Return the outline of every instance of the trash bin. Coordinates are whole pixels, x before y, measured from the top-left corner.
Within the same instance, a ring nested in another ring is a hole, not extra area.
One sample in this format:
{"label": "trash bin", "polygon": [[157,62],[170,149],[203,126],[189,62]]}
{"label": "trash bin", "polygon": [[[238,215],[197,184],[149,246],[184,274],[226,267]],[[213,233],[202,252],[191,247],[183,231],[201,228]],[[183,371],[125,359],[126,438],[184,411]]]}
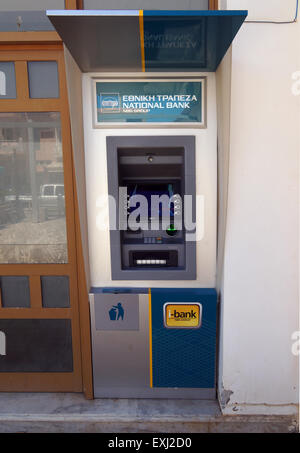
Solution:
{"label": "trash bin", "polygon": [[117,310],[115,308],[111,308],[111,310],[109,310],[109,316],[110,320],[116,320]]}

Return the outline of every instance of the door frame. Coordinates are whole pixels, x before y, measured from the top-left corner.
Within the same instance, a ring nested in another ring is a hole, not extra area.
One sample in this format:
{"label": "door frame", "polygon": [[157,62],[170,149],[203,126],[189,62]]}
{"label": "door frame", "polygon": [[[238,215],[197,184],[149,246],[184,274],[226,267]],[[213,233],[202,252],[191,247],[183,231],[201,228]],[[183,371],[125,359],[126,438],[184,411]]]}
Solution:
{"label": "door frame", "polygon": [[[0,112],[59,112],[61,120],[61,131],[63,155],[66,213],[68,264],[0,264],[0,276],[12,276],[25,275],[29,277],[30,296],[31,304],[30,308],[5,308],[0,305],[0,319],[70,319],[72,328],[73,372],[65,373],[0,373],[0,391],[68,391],[79,392],[84,391],[87,398],[93,398],[92,383],[88,294],[84,273],[82,249],[72,150],[71,134],[63,46],[59,44],[24,44],[0,45],[0,61],[15,61],[17,99],[0,99]],[[53,61],[57,61],[59,78],[59,89],[60,97],[53,99],[33,99],[29,98],[27,61]],[[68,275],[70,283],[70,297],[71,303],[69,308],[43,308],[40,275]],[[82,350],[81,344],[82,340],[84,346]],[[78,319],[81,314],[82,322]]]}

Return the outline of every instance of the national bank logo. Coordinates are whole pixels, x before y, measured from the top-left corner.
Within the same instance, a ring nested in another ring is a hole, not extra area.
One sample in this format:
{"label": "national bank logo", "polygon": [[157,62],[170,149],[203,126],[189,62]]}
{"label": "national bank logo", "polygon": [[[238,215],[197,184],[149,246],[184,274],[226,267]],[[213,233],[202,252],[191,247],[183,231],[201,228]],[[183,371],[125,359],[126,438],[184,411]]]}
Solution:
{"label": "national bank logo", "polygon": [[121,106],[121,102],[119,93],[100,93],[99,98],[99,108],[101,113],[120,113]]}
{"label": "national bank logo", "polygon": [[202,312],[202,305],[199,303],[167,302],[164,306],[164,323],[165,327],[170,328],[198,328],[201,326]]}

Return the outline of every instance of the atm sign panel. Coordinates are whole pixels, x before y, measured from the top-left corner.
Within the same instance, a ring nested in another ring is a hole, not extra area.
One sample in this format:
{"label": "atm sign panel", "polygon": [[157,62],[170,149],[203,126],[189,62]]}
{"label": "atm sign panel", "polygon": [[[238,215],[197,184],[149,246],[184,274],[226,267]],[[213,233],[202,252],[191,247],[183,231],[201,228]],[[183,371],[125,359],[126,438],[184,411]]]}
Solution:
{"label": "atm sign panel", "polygon": [[170,302],[169,302],[164,304],[164,324],[166,328],[200,328],[202,319],[202,305],[199,303]]}

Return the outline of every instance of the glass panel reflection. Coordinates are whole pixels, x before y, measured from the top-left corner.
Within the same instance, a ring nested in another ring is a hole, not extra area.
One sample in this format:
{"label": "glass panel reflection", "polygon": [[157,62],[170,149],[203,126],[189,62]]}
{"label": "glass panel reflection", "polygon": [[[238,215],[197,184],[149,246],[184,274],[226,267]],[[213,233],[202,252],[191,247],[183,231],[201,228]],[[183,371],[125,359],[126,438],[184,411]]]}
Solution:
{"label": "glass panel reflection", "polygon": [[30,297],[29,278],[26,276],[2,276],[0,279],[0,287],[2,302],[2,307],[7,308],[30,308]]}
{"label": "glass panel reflection", "polygon": [[59,112],[36,112],[22,113],[0,113],[0,263],[64,263],[68,262],[67,251],[64,184],[60,116]]}
{"label": "glass panel reflection", "polygon": [[69,276],[41,276],[42,299],[42,303],[44,308],[66,308],[70,307],[69,282]]}
{"label": "glass panel reflection", "polygon": [[16,84],[15,67],[15,63],[13,62],[2,62],[1,60],[0,65],[0,99],[16,99]]}
{"label": "glass panel reflection", "polygon": [[27,62],[28,68],[29,88],[30,98],[58,98],[59,96],[58,66],[56,61],[31,61]]}

